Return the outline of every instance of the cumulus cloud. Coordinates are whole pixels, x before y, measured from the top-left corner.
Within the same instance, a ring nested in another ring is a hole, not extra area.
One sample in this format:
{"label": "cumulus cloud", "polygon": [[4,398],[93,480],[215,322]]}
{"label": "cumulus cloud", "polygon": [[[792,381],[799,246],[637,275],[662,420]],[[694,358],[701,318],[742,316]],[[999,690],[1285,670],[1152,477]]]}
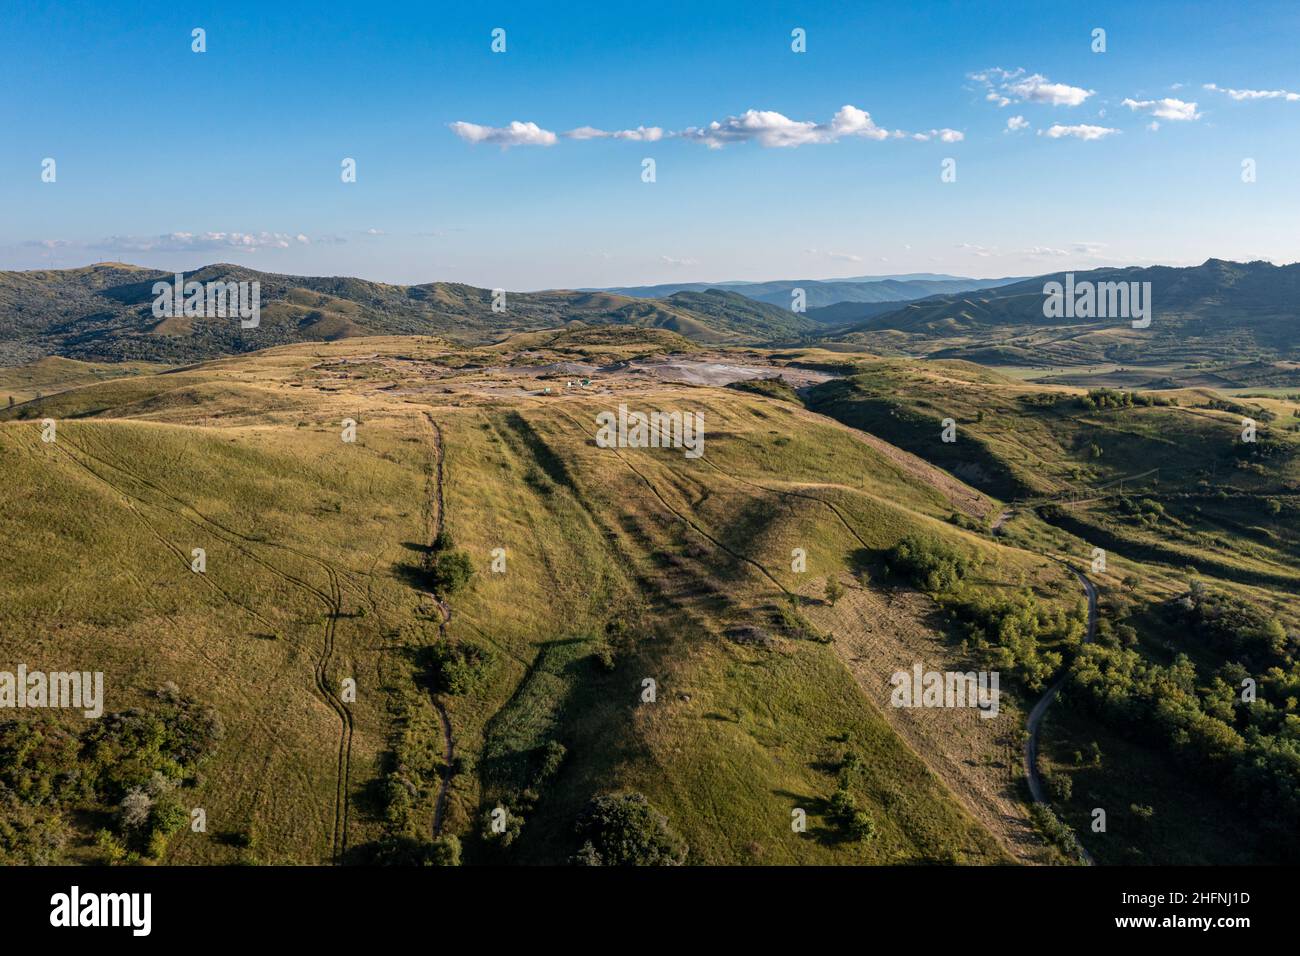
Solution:
{"label": "cumulus cloud", "polygon": [[462,121],[457,121],[448,125],[457,136],[470,143],[487,143],[500,146],[504,149],[516,146],[529,145],[552,146],[558,141],[555,132],[543,129],[533,122],[513,121],[504,127],[490,127]]}
{"label": "cumulus cloud", "polygon": [[1040,130],[1038,135],[1045,135],[1053,139],[1071,137],[1086,140],[1096,140],[1119,132],[1118,129],[1086,124],[1073,125],[1067,126],[1059,124],[1054,124],[1045,131]]}
{"label": "cumulus cloud", "polygon": [[1262,90],[1222,88],[1213,83],[1208,83],[1203,86],[1205,90],[1222,93],[1237,101],[1280,99],[1290,102],[1300,101],[1300,93],[1283,90]]}
{"label": "cumulus cloud", "polygon": [[1187,102],[1174,98],[1164,98],[1152,100],[1137,100],[1130,98],[1125,98],[1121,104],[1136,112],[1146,112],[1160,119],[1176,121],[1189,121],[1198,119],[1203,115],[1197,111],[1197,102]]}
{"label": "cumulus cloud", "polygon": [[928,141],[932,139],[937,139],[942,142],[947,143],[960,142],[964,140],[964,133],[951,129],[946,128],[942,129],[933,129],[926,133],[925,132],[913,134],[912,138],[919,141]]}
{"label": "cumulus cloud", "polygon": [[612,139],[651,142],[660,140],[664,134],[663,128],[639,126],[635,129],[608,131],[589,126],[583,126],[561,134],[566,138],[577,140],[602,139]]}
{"label": "cumulus cloud", "polygon": [[765,147],[797,147],[801,145],[828,143],[850,136],[881,140],[889,137],[889,131],[878,127],[868,113],[850,105],[844,105],[827,124],[793,120],[776,111],[749,110],[739,116],[731,116],[703,127],[691,127],[674,135],[689,140],[701,142],[714,150],[731,143],[754,141]]}
{"label": "cumulus cloud", "polygon": [[[951,128],[932,129],[927,132],[911,133],[883,128],[877,125],[868,112],[851,105],[844,105],[826,123],[792,119],[777,111],[751,109],[739,115],[713,121],[707,125],[670,132],[656,126],[611,131],[586,125],[558,134],[564,138],[576,141],[603,139],[652,142],[671,137],[702,143],[712,149],[719,149],[729,144],[755,142],[764,147],[797,147],[802,145],[832,143],[844,138],[856,137],[877,140],[910,138],[922,141],[937,140],[946,143],[961,142],[965,133]],[[513,122],[508,126],[499,128],[458,121],[449,125],[456,135],[470,143],[485,142],[507,147],[522,145],[555,145],[558,135],[533,123]]]}
{"label": "cumulus cloud", "polygon": [[1014,102],[1023,102],[1053,105],[1078,106],[1096,91],[1061,83],[1051,82],[1046,76],[1037,73],[1029,74],[1022,68],[1010,71],[1000,68],[993,68],[968,75],[971,80],[984,86],[986,90],[985,99],[1002,108]]}
{"label": "cumulus cloud", "polygon": [[1022,115],[1016,115],[1008,119],[1005,132],[1009,133],[1023,130],[1028,128],[1030,124]]}

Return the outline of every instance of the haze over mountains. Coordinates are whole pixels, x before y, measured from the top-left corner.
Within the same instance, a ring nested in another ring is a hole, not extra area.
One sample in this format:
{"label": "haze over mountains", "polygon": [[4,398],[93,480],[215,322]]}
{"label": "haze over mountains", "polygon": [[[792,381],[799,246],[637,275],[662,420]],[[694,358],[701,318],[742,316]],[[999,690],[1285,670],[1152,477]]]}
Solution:
{"label": "haze over mountains", "polygon": [[640,298],[659,298],[683,291],[705,291],[711,289],[722,289],[736,292],[754,300],[789,308],[793,288],[804,289],[808,310],[843,303],[884,303],[908,301],[935,295],[990,288],[1018,281],[1014,278],[980,279],[928,273],[913,273],[898,275],[864,276],[839,279],[799,279],[751,282],[735,281],[716,283],[689,283],[607,288],[600,290]]}
{"label": "haze over mountains", "polygon": [[[1269,361],[1296,357],[1299,324],[1300,264],[1236,263],[1213,259],[1194,267],[1107,268],[1074,273],[1076,281],[1151,283],[1153,320],[1149,329],[1134,330],[1127,318],[1049,318],[1044,315],[1043,282],[1063,279],[1064,273],[1019,280],[984,280],[925,275],[834,280],[788,280],[703,287],[693,284],[602,290],[507,292],[505,311],[493,311],[493,291],[445,281],[403,287],[348,277],[294,277],[218,263],[186,274],[187,281],[258,281],[261,288],[261,325],[250,331],[225,318],[154,317],[152,285],[174,274],[118,263],[103,263],[76,269],[0,273],[0,364],[18,364],[53,355],[87,360],[189,362],[295,342],[328,341],[363,335],[433,334],[468,343],[492,342],[510,333],[578,323],[666,329],[710,345],[823,343],[833,348],[975,360],[987,364],[1090,364],[1109,362],[1201,361],[1224,357]],[[790,288],[805,287],[809,308],[805,314],[790,310]]]}

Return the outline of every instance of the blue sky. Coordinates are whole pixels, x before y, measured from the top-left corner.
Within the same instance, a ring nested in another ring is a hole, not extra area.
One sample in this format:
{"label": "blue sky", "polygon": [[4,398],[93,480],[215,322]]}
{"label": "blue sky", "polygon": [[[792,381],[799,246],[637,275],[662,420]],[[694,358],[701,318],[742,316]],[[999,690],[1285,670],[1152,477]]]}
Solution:
{"label": "blue sky", "polygon": [[[1300,5],[1199,3],[655,3],[559,4],[38,2],[6,5],[0,25],[0,268],[70,267],[108,259],[176,269],[224,260],[291,274],[351,274],[392,282],[450,280],[510,289],[931,272],[998,277],[1111,264],[1192,263],[1208,258],[1300,260]],[[658,128],[658,139],[564,136],[584,126],[610,132]],[[192,28],[206,29],[207,53],[191,52]],[[341,183],[340,163],[356,159],[357,182]],[[807,53],[791,52],[793,28],[806,30]],[[506,29],[506,53],[491,52],[492,29]],[[1106,29],[1106,53],[1092,52],[1092,30]],[[956,160],[956,182],[940,181],[943,160]],[[536,124],[537,132],[510,137],[511,122]],[[655,160],[656,182],[641,181],[644,158]],[[56,181],[42,182],[43,159],[55,159]],[[1256,182],[1242,183],[1244,159],[1255,161]]]}

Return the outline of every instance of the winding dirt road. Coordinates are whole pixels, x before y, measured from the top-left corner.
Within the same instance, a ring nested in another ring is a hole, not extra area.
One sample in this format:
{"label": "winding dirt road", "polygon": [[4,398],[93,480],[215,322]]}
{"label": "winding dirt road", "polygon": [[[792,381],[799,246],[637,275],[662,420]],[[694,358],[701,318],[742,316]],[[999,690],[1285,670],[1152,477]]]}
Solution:
{"label": "winding dirt road", "polygon": [[[1068,669],[1050,685],[1030,712],[1027,722],[1028,733],[1024,749],[1025,770],[1032,799],[1035,803],[1049,804],[1037,765],[1041,724],[1047,710],[1068,678]],[[1095,636],[1098,612],[1096,586],[1082,573],[1071,567],[1072,572],[1084,587],[1088,602],[1088,626],[1083,643],[1091,642]],[[1086,849],[1079,845],[1084,857],[1090,866],[1095,862]]]}

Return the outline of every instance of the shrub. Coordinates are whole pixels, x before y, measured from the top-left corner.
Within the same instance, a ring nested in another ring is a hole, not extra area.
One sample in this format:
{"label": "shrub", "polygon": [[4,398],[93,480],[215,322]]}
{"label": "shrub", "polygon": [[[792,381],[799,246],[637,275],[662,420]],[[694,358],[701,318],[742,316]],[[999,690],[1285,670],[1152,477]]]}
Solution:
{"label": "shrub", "polygon": [[436,691],[453,695],[459,695],[470,691],[489,668],[493,660],[493,654],[487,649],[468,641],[440,641],[432,645],[420,649],[418,659],[428,681]]}
{"label": "shrub", "polygon": [[688,850],[685,841],[673,831],[664,815],[652,807],[644,795],[636,792],[598,796],[591,801],[578,817],[575,828],[582,845],[574,861],[583,865],[627,866],[682,865],[685,861]]}
{"label": "shrub", "polygon": [[905,537],[888,552],[887,559],[890,566],[910,578],[914,583],[930,592],[950,591],[975,565],[972,560],[937,538],[913,534]]}
{"label": "shrub", "polygon": [[427,568],[427,575],[431,589],[438,595],[446,597],[456,593],[468,584],[474,573],[473,563],[467,552],[457,549],[449,532],[444,529],[437,536],[431,547]]}
{"label": "shrub", "polygon": [[95,839],[96,845],[104,855],[105,862],[112,864],[120,863],[126,856],[126,849],[118,838],[108,829],[100,829],[96,834]]}
{"label": "shrub", "polygon": [[856,798],[846,789],[841,787],[834,792],[829,803],[830,811],[833,816],[839,819],[849,819],[857,810]]}
{"label": "shrub", "polygon": [[149,820],[153,805],[153,800],[143,788],[137,788],[130,791],[123,799],[119,807],[119,821],[122,828],[126,830],[136,830],[142,828]]}
{"label": "shrub", "polygon": [[876,826],[873,818],[864,811],[858,810],[853,813],[848,824],[848,832],[854,839],[864,842],[870,841],[876,833]]}
{"label": "shrub", "polygon": [[836,577],[832,576],[827,579],[825,590],[825,598],[830,605],[834,606],[843,595],[845,590]]}
{"label": "shrub", "polygon": [[154,830],[167,836],[182,829],[189,820],[189,815],[185,808],[174,797],[168,796],[159,800],[154,804],[151,815],[151,824]]}
{"label": "shrub", "polygon": [[[484,811],[481,835],[485,840],[502,848],[507,848],[514,844],[520,836],[525,820],[521,814],[505,808],[491,807]],[[505,810],[502,829],[498,830],[495,825],[494,814],[499,808]]]}
{"label": "shrub", "polygon": [[434,841],[430,856],[433,865],[440,866],[461,866],[461,844],[459,839],[455,834],[441,836]]}
{"label": "shrub", "polygon": [[1072,797],[1072,779],[1069,775],[1061,773],[1051,773],[1044,776],[1044,780],[1051,798],[1057,802],[1066,802]]}

